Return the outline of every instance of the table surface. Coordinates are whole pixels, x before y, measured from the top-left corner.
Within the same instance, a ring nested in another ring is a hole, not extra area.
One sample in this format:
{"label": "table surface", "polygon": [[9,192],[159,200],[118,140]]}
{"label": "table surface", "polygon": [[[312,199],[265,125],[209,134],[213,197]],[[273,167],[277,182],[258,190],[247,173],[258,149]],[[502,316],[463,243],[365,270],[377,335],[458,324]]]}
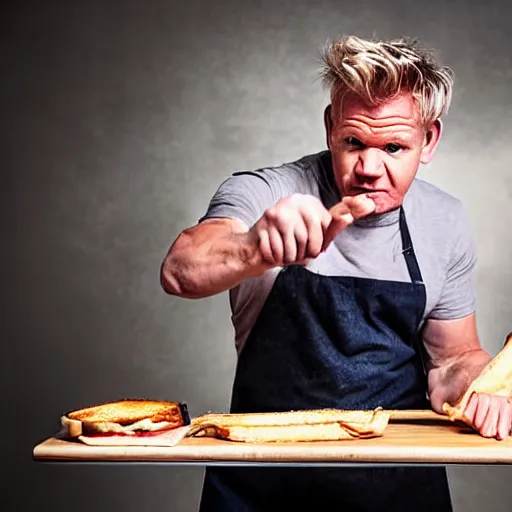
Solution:
{"label": "table surface", "polygon": [[400,423],[389,423],[382,437],[341,441],[285,443],[245,443],[228,441],[212,438],[185,438],[175,447],[125,446],[94,447],[75,441],[50,437],[34,447],[33,456],[36,461],[71,462],[123,462],[216,465],[244,464],[259,465],[277,464],[304,465],[328,465],[433,464],[437,465],[462,464],[512,464],[512,438],[502,441],[482,437],[478,433],[446,420],[433,419]]}

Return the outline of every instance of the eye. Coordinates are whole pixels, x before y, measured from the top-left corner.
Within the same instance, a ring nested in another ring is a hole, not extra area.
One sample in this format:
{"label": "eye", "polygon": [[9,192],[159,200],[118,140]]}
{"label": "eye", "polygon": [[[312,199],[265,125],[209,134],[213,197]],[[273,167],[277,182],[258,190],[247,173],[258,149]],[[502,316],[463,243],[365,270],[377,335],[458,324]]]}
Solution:
{"label": "eye", "polygon": [[352,148],[362,149],[364,146],[364,144],[358,139],[354,137],[348,137],[345,139],[345,143],[348,145],[354,147]]}
{"label": "eye", "polygon": [[392,143],[385,145],[385,151],[391,154],[395,154],[400,151],[403,147],[397,144]]}

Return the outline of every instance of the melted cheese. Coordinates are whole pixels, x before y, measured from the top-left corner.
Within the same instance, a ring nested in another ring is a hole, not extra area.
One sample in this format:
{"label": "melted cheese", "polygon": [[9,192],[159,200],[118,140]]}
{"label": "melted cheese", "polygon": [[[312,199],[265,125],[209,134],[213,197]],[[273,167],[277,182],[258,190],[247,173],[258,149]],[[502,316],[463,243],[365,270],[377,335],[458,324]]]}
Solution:
{"label": "melted cheese", "polygon": [[149,419],[146,418],[138,421],[132,424],[123,426],[116,423],[108,422],[95,423],[95,428],[98,432],[107,433],[113,432],[124,433],[130,435],[134,435],[134,432],[138,430],[149,431],[154,431],[163,430],[172,426],[172,424],[165,421],[154,423]]}

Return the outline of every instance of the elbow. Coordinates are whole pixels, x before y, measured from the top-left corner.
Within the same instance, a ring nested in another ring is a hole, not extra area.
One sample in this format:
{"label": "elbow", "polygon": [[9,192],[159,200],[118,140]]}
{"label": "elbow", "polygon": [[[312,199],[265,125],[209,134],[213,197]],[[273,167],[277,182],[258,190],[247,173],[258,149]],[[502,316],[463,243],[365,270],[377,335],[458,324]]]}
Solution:
{"label": "elbow", "polygon": [[186,297],[186,288],[184,284],[186,279],[187,246],[185,232],[182,232],[173,243],[161,265],[160,270],[160,284],[165,293],[173,296]]}
{"label": "elbow", "polygon": [[163,263],[160,270],[160,283],[162,288],[166,294],[174,296],[183,296],[184,291],[176,270],[175,266],[168,256]]}
{"label": "elbow", "polygon": [[195,299],[210,296],[211,292],[205,269],[204,260],[204,250],[200,242],[196,242],[189,229],[181,233],[172,245],[161,266],[160,271],[160,285],[166,294],[183,298]]}
{"label": "elbow", "polygon": [[160,275],[160,283],[162,288],[166,294],[183,298],[187,298],[191,299],[203,297],[199,284],[192,277],[195,273],[187,269],[187,265],[174,256],[168,255],[161,266]]}
{"label": "elbow", "polygon": [[187,296],[185,283],[186,279],[186,266],[187,249],[185,233],[181,233],[173,243],[170,248],[160,268],[160,284],[165,293],[172,296],[183,297]]}

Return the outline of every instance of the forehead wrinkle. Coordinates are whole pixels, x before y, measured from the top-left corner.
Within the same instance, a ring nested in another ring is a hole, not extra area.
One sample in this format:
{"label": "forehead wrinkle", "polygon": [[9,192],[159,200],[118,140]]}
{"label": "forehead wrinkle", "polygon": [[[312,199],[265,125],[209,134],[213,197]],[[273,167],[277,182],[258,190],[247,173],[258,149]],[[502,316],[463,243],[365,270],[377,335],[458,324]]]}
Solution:
{"label": "forehead wrinkle", "polygon": [[376,118],[368,115],[355,114],[355,115],[345,117],[344,124],[352,121],[364,124],[378,128],[384,128],[392,126],[402,126],[408,129],[412,128],[414,129],[417,125],[417,120],[409,117],[397,115]]}
{"label": "forehead wrinkle", "polygon": [[383,126],[371,126],[363,122],[354,121],[352,122],[346,122],[341,130],[346,131],[351,129],[355,129],[355,131],[366,135],[390,137],[398,137],[405,140],[410,140],[414,135],[414,131],[411,126],[404,124],[391,124]]}

